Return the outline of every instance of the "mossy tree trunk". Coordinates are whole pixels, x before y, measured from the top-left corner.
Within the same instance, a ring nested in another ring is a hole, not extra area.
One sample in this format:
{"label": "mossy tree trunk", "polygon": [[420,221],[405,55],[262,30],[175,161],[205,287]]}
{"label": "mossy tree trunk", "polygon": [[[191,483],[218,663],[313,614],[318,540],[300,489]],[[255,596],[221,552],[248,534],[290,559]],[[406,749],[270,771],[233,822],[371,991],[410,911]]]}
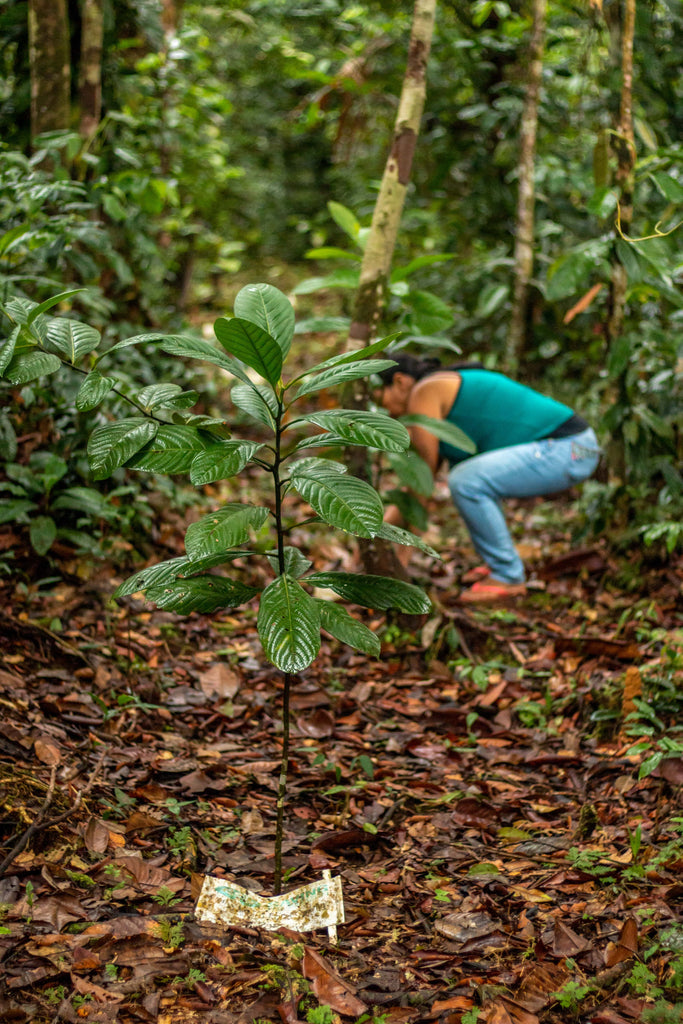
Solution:
{"label": "mossy tree trunk", "polygon": [[83,0],[82,7],[81,38],[81,60],[79,76],[80,121],[79,131],[84,140],[90,140],[95,134],[100,124],[102,100],[102,63],[104,19],[103,14],[103,0]]}
{"label": "mossy tree trunk", "polygon": [[31,139],[32,145],[39,135],[46,132],[67,129],[70,124],[70,84],[71,78],[69,25],[66,0],[29,0],[28,9],[30,79],[31,91]]}
{"label": "mossy tree trunk", "polygon": [[535,192],[534,176],[539,102],[542,74],[547,11],[547,0],[534,0],[525,97],[520,134],[520,151],[518,165],[518,192],[514,260],[514,280],[513,299],[507,341],[507,365],[514,372],[522,356],[525,348],[528,322],[529,287],[533,271]]}

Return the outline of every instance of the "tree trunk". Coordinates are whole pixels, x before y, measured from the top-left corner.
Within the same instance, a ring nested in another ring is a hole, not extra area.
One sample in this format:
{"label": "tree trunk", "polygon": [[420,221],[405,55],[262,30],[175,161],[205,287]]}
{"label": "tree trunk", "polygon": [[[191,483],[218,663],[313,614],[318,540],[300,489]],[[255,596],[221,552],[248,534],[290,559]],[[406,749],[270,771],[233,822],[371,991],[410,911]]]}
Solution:
{"label": "tree trunk", "polygon": [[514,259],[515,263],[513,300],[507,342],[507,362],[510,369],[515,370],[524,351],[528,318],[529,283],[533,272],[535,191],[534,182],[534,171],[539,99],[542,74],[547,5],[546,0],[533,0],[533,20],[529,50],[529,61],[526,93],[522,117],[518,171],[518,196]]}
{"label": "tree trunk", "polygon": [[28,11],[30,75],[31,87],[31,144],[43,132],[67,129],[70,123],[70,36],[66,0],[29,0]]}
{"label": "tree trunk", "polygon": [[103,0],[83,0],[82,10],[81,45],[81,62],[79,78],[80,118],[79,133],[87,141],[96,133],[101,118],[102,88],[103,15]]}
{"label": "tree trunk", "polygon": [[[393,141],[384,172],[362,261],[359,285],[347,345],[350,350],[361,348],[370,341],[378,325],[384,304],[387,284],[413,161],[426,94],[426,70],[435,22],[436,0],[415,0],[407,64],[394,130]],[[368,573],[406,579],[408,574],[397,558],[393,546],[377,538],[359,541],[359,551],[364,570]],[[347,460],[352,472],[363,479],[368,477],[365,450],[359,447],[349,451]],[[344,406],[358,408],[367,405],[367,390],[361,382],[344,396]]]}
{"label": "tree trunk", "polygon": [[349,350],[361,347],[368,342],[377,326],[384,303],[386,287],[407,190],[426,93],[426,71],[435,21],[436,0],[415,0],[408,60],[394,130],[393,142],[385,168],[362,261],[359,286],[348,341]]}
{"label": "tree trunk", "polygon": [[[632,107],[633,58],[636,0],[624,0],[621,39],[621,63],[622,77],[619,122],[612,136],[612,147],[617,159],[616,181],[619,191],[619,210],[620,232],[629,234],[633,219],[635,150]],[[627,290],[627,273],[615,246],[613,250],[607,327],[607,341],[610,346],[616,343],[622,331]],[[624,481],[626,474],[626,448],[624,436],[621,430],[610,445],[610,460],[612,471],[617,480]],[[628,404],[626,368],[617,382],[619,403],[625,410]]]}

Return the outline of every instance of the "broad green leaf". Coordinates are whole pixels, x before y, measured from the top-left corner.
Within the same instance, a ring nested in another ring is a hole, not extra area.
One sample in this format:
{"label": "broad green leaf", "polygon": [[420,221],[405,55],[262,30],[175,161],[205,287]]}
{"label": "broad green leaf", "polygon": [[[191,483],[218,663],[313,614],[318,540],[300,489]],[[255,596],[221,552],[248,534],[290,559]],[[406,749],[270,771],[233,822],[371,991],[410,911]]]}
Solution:
{"label": "broad green leaf", "polygon": [[452,325],[454,321],[454,315],[451,307],[437,296],[427,291],[419,290],[409,292],[405,297],[405,302],[413,311],[413,319],[423,334],[432,334],[444,330]]}
{"label": "broad green leaf", "polygon": [[683,203],[683,185],[675,178],[671,175],[664,172],[654,172],[649,175],[661,193],[669,202],[678,203]]}
{"label": "broad green leaf", "polygon": [[[298,578],[310,568],[313,563],[300,552],[299,549],[291,546],[285,546],[283,550],[284,562],[284,572],[291,577]],[[280,570],[278,553],[275,549],[265,553],[275,573],[279,574]]]}
{"label": "broad green leaf", "polygon": [[182,386],[172,383],[161,383],[146,386],[135,395],[136,402],[149,412],[159,408],[185,409],[195,405],[200,395],[195,391],[182,392]]}
{"label": "broad green leaf", "polygon": [[105,495],[96,489],[80,486],[76,486],[61,491],[50,506],[50,510],[65,509],[75,510],[85,516],[95,516],[108,520],[114,521],[119,517],[120,513],[116,505],[112,504]]}
{"label": "broad green leaf", "polygon": [[8,415],[3,412],[0,415],[0,460],[5,461],[13,461],[17,453],[17,439],[15,431],[11,421]]}
{"label": "broad green leaf", "polygon": [[351,210],[337,201],[329,201],[327,204],[328,211],[335,222],[352,240],[357,242],[358,240],[361,227],[359,222]]}
{"label": "broad green leaf", "polygon": [[216,337],[230,355],[234,356],[255,370],[274,387],[281,378],[283,354],[278,342],[260,326],[248,320],[236,317],[231,319],[219,318],[214,325]]}
{"label": "broad green leaf", "polygon": [[52,545],[57,536],[57,528],[55,522],[51,517],[42,515],[32,519],[30,526],[30,536],[31,544],[36,553],[41,556],[45,555]]}
{"label": "broad green leaf", "polygon": [[430,611],[431,603],[426,595],[418,586],[402,581],[374,575],[361,575],[337,572],[317,572],[305,578],[305,583],[312,586],[331,589],[347,601],[382,611],[392,607],[409,614],[424,614]]}
{"label": "broad green leaf", "polygon": [[362,360],[355,359],[351,364],[336,366],[318,373],[307,379],[297,391],[294,397],[297,398],[311,394],[325,388],[331,388],[346,382],[363,378],[378,373],[395,365],[395,361],[370,359]]}
{"label": "broad green leaf", "polygon": [[317,655],[320,645],[320,615],[319,606],[306,592],[296,580],[285,574],[277,577],[262,593],[258,615],[257,626],[264,652],[269,661],[285,673],[299,672],[308,667]]}
{"label": "broad green leaf", "polygon": [[269,511],[266,507],[231,503],[206,516],[188,527],[185,538],[185,544],[188,555],[194,559],[217,553],[244,543],[249,537],[251,529],[258,530],[267,518]]}
{"label": "broad green leaf", "polygon": [[5,341],[0,349],[0,375],[4,374],[7,367],[12,360],[21,330],[19,325],[14,328],[9,336]]}
{"label": "broad green leaf", "polygon": [[218,576],[197,576],[184,579],[177,579],[163,585],[149,587],[146,592],[146,598],[162,608],[184,615],[194,611],[206,614],[221,608],[234,608],[253,598],[259,592],[255,588]]}
{"label": "broad green leaf", "polygon": [[105,479],[121,466],[155,436],[159,425],[155,422],[141,417],[132,417],[116,423],[97,428],[89,438],[87,449],[88,459],[94,480]]}
{"label": "broad green leaf", "polygon": [[311,422],[335,434],[348,443],[365,446],[388,452],[401,452],[410,446],[410,436],[407,430],[401,423],[385,414],[350,410],[331,410],[312,413],[302,418],[306,422]]}
{"label": "broad green leaf", "polygon": [[379,638],[366,626],[354,618],[349,612],[332,601],[327,601],[323,599],[315,599],[320,608],[321,626],[336,639],[371,656],[378,657],[381,652],[381,644]]}
{"label": "broad green leaf", "polygon": [[171,559],[146,567],[129,577],[118,587],[113,596],[117,599],[137,593],[146,591],[150,587],[160,587],[173,582],[179,578],[186,578],[197,572],[203,572],[210,568],[244,555],[244,551],[223,552],[206,558],[195,560],[182,556]]}
{"label": "broad green leaf", "polygon": [[323,433],[314,435],[303,439],[296,444],[294,451],[297,452],[308,449],[313,448],[343,447],[348,443],[337,435],[330,432]]}
{"label": "broad green leaf", "polygon": [[189,472],[195,457],[206,448],[206,442],[196,428],[180,425],[162,424],[158,428],[154,438],[131,459],[127,463],[127,467],[146,472],[173,474]]}
{"label": "broad green leaf", "polygon": [[314,316],[300,320],[296,323],[295,330],[295,334],[322,333],[334,332],[339,333],[347,333],[351,323],[350,317],[340,316],[333,316]]}
{"label": "broad green leaf", "polygon": [[338,288],[349,289],[357,289],[360,277],[360,270],[353,267],[341,267],[326,276],[312,277],[299,282],[292,290],[292,294],[297,295],[311,294],[321,290]]}
{"label": "broad green leaf", "polygon": [[374,536],[381,527],[383,519],[383,505],[380,497],[370,485],[355,477],[331,471],[309,472],[301,471],[298,464],[293,470],[289,481],[301,496],[325,522],[353,535],[368,538]]}
{"label": "broad green leaf", "polygon": [[414,425],[421,426],[439,439],[469,453],[476,453],[476,445],[462,430],[450,422],[425,416],[421,414],[412,414],[401,417],[400,422],[407,426]]}
{"label": "broad green leaf", "polygon": [[0,499],[0,524],[15,522],[25,522],[27,513],[38,507],[35,503],[29,500],[21,499]]}
{"label": "broad green leaf", "polygon": [[230,393],[232,402],[257,421],[274,431],[278,407],[277,399],[271,388],[267,385],[250,385],[234,385]]}
{"label": "broad green leaf", "polygon": [[76,397],[75,403],[78,410],[84,412],[96,408],[116,384],[116,378],[108,376],[102,376],[98,371],[94,370],[85,377]]}
{"label": "broad green leaf", "polygon": [[99,331],[89,325],[76,320],[64,318],[52,318],[48,324],[46,346],[65,358],[71,365],[75,364],[78,358],[96,349],[100,343],[101,337]]}
{"label": "broad green leaf", "polygon": [[[321,363],[306,370],[301,376],[308,376],[336,366],[359,363],[383,351],[396,340],[403,336],[404,332],[399,331],[385,337],[365,347],[351,351],[344,352],[331,357]],[[391,365],[395,365],[393,359]]]}
{"label": "broad green leaf", "polygon": [[376,536],[384,540],[406,546],[413,546],[432,557],[441,560],[439,553],[419,537],[410,531],[395,526],[384,522]]}
{"label": "broad green leaf", "polygon": [[434,479],[432,471],[424,460],[423,460],[415,451],[410,450],[400,453],[390,453],[387,458],[390,465],[399,478],[401,483],[415,493],[426,496],[430,496],[434,488]]}
{"label": "broad green leaf", "polygon": [[234,307],[235,316],[256,324],[278,343],[284,361],[289,351],[295,329],[295,316],[293,308],[286,296],[278,289],[268,284],[260,283],[243,287],[235,298]]}
{"label": "broad green leaf", "polygon": [[430,254],[418,257],[412,260],[407,264],[392,271],[390,278],[392,283],[398,282],[406,279],[419,269],[436,264],[449,261],[455,258],[454,254]]}
{"label": "broad green leaf", "polygon": [[332,258],[343,259],[355,262],[360,261],[360,254],[351,252],[337,247],[329,246],[325,246],[308,250],[305,254],[305,258],[312,259],[328,259]]}
{"label": "broad green leaf", "polygon": [[475,317],[483,319],[491,315],[501,307],[508,297],[510,290],[508,284],[498,283],[493,283],[484,287],[479,294],[476,308],[474,313]]}
{"label": "broad green leaf", "polygon": [[5,375],[12,384],[24,384],[44,376],[52,374],[59,370],[62,365],[61,359],[56,355],[38,350],[33,350],[14,355],[5,371]]}
{"label": "broad green leaf", "polygon": [[204,361],[221,368],[246,383],[250,383],[249,378],[238,362],[210,343],[196,339],[190,339],[179,337],[163,338],[160,343],[160,348],[169,354]]}
{"label": "broad green leaf", "polygon": [[212,444],[194,458],[191,466],[190,475],[191,482],[197,487],[220,480],[228,479],[240,472],[244,467],[263,446],[257,442],[238,440],[229,440]]}
{"label": "broad green leaf", "polygon": [[76,288],[55,295],[34,306],[31,311],[28,318],[27,323],[30,324],[37,318],[58,304],[85,290],[84,288]]}

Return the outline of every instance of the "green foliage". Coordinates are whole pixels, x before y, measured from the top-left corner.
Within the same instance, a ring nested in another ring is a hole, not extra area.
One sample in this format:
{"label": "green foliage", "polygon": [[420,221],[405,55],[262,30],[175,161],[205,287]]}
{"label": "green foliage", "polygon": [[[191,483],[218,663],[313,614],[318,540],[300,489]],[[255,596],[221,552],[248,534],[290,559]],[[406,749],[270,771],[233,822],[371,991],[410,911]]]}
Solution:
{"label": "green foliage", "polygon": [[[33,380],[66,364],[78,370],[86,358],[90,367],[80,391],[95,377],[86,404],[105,399],[110,387],[134,406],[137,414],[100,424],[90,434],[87,450],[92,477],[101,481],[124,467],[145,472],[187,474],[196,482],[230,480],[250,463],[270,479],[270,505],[230,501],[188,527],[185,539],[186,555],[141,570],[119,587],[115,596],[121,598],[140,591],[160,607],[184,614],[237,607],[259,596],[257,626],[266,657],[284,672],[299,672],[312,662],[319,651],[321,630],[368,653],[379,653],[379,640],[342,607],[330,607],[315,590],[330,589],[349,602],[379,609],[395,607],[412,614],[426,613],[430,604],[419,587],[398,580],[339,572],[308,572],[311,564],[288,540],[298,521],[287,495],[295,494],[313,509],[315,521],[359,537],[385,536],[382,499],[372,487],[329,458],[306,454],[311,440],[299,432],[310,424],[321,427],[332,440],[396,452],[409,447],[407,429],[383,414],[364,414],[347,410],[294,417],[296,402],[334,383],[366,377],[392,364],[389,360],[372,358],[383,346],[331,358],[286,381],[282,372],[294,334],[294,314],[287,297],[270,285],[251,285],[241,290],[235,303],[236,317],[216,321],[216,336],[223,349],[180,337],[145,334],[120,343],[101,357],[109,361],[117,352],[132,345],[155,344],[179,357],[201,355],[234,373],[242,405],[271,436],[263,445],[230,437],[224,421],[188,411],[188,401],[170,382],[157,381],[140,389],[118,380],[114,371],[107,373],[107,392],[94,351],[100,337],[86,325],[64,318],[49,318],[46,311],[58,298],[40,306],[20,298],[8,301],[2,308],[12,327],[0,352],[6,375],[19,372]],[[276,577],[264,588],[210,571],[235,559],[264,558],[261,548],[245,548],[255,531],[262,531],[268,522],[274,529],[274,545],[264,557]],[[64,461],[44,461],[42,480],[47,491],[67,469]],[[43,517],[34,528],[36,543],[46,545],[52,535]],[[39,359],[53,349],[57,367],[46,367]],[[245,366],[256,372],[266,383],[253,381]],[[410,543],[413,536],[399,531],[401,543]],[[244,403],[245,388],[255,404]],[[128,704],[113,709],[112,714],[127,710]]]}

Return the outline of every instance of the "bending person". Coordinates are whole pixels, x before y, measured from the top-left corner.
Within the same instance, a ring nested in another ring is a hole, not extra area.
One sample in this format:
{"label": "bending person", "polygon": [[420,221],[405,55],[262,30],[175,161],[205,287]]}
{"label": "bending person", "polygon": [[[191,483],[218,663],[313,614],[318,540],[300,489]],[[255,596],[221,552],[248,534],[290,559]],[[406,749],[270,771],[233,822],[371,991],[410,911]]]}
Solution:
{"label": "bending person", "polygon": [[[543,496],[559,492],[587,479],[597,467],[601,451],[593,429],[569,407],[496,372],[489,371],[477,364],[464,364],[442,369],[437,360],[416,358],[401,352],[390,351],[385,354],[397,364],[379,374],[383,385],[379,402],[393,418],[413,413],[447,421],[459,427],[476,445],[475,455],[440,441],[423,426],[410,426],[413,447],[435,473],[444,458],[450,465],[448,480],[452,498],[466,525],[477,553],[485,563],[477,572],[480,578],[459,597],[465,603],[491,602],[526,593],[524,567],[512,541],[500,504],[504,499]],[[387,510],[386,521],[400,526],[402,517],[396,505]]]}

